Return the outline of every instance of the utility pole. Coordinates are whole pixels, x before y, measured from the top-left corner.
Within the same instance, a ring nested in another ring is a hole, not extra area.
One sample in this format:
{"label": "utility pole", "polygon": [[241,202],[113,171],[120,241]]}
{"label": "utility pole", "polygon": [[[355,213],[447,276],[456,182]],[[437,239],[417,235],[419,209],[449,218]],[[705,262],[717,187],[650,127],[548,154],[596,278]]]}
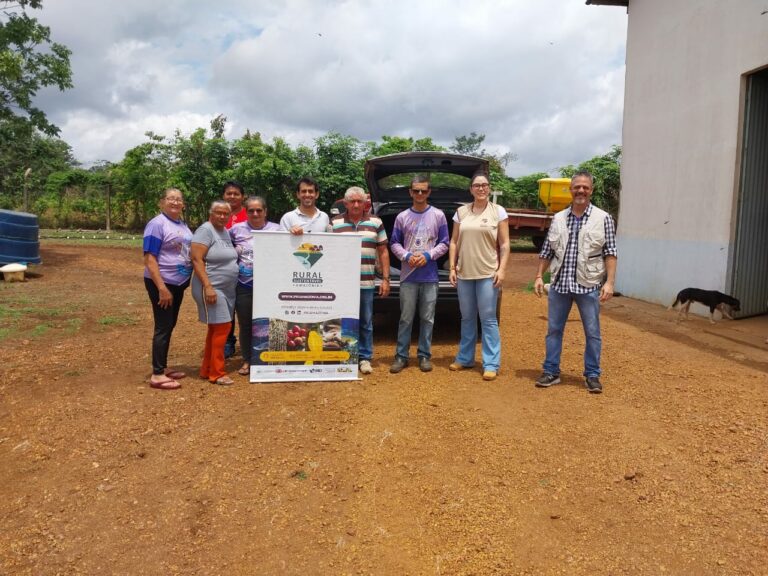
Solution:
{"label": "utility pole", "polygon": [[109,233],[111,232],[111,170],[108,170],[107,173],[106,198],[106,232]]}
{"label": "utility pole", "polygon": [[24,212],[29,212],[29,204],[28,183],[28,179],[32,171],[32,168],[27,168],[24,173],[23,192],[23,206]]}

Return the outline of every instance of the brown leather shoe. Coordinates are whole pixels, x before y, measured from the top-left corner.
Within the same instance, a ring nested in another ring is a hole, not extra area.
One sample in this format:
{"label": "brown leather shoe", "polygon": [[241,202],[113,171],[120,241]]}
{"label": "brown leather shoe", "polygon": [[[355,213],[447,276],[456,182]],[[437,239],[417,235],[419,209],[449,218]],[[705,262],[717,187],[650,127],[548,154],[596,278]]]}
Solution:
{"label": "brown leather shoe", "polygon": [[497,377],[497,372],[493,371],[484,371],[483,375],[483,379],[487,381],[491,381],[496,379]]}
{"label": "brown leather shoe", "polygon": [[449,365],[449,370],[454,371],[458,371],[472,368],[474,366],[466,366],[461,364],[457,362],[454,362]]}

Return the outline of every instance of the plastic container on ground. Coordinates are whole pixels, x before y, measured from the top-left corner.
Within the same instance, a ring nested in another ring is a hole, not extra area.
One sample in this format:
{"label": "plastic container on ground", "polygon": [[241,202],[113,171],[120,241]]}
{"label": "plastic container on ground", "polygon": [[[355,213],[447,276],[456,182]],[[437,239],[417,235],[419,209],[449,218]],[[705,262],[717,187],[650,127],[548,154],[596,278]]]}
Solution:
{"label": "plastic container on ground", "polygon": [[549,212],[557,212],[563,210],[570,204],[572,199],[570,191],[570,178],[545,178],[538,180],[539,188],[539,198]]}
{"label": "plastic container on ground", "polygon": [[39,228],[37,216],[28,213],[5,210],[0,210],[0,265],[15,262],[31,264],[39,264],[41,260],[39,252]]}

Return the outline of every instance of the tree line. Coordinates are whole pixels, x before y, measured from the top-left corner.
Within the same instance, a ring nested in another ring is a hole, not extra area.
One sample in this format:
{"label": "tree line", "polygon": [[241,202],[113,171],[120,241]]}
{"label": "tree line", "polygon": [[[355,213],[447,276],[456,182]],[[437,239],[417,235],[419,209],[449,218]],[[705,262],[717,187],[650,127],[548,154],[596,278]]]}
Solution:
{"label": "tree line", "polygon": [[[267,141],[258,133],[247,132],[240,138],[229,140],[224,137],[226,118],[218,116],[208,129],[200,128],[188,135],[177,132],[170,137],[147,132],[146,141],[127,151],[120,163],[105,162],[86,169],[79,167],[69,146],[60,139],[34,131],[21,139],[13,133],[17,146],[3,146],[0,155],[0,208],[22,209],[26,187],[29,209],[38,215],[43,227],[104,228],[109,198],[111,227],[139,230],[156,212],[159,193],[167,187],[177,187],[185,194],[188,220],[195,225],[205,220],[209,203],[220,195],[221,185],[230,179],[241,182],[248,193],[262,195],[267,201],[273,218],[295,207],[295,183],[303,176],[311,176],[318,182],[321,194],[318,204],[324,211],[352,185],[365,186],[363,166],[368,158],[400,152],[445,150],[484,157],[489,160],[492,189],[500,192],[499,203],[513,208],[540,208],[537,181],[550,175],[538,173],[515,178],[506,176],[505,169],[511,158],[487,152],[482,146],[484,135],[459,136],[447,150],[428,137],[418,139],[386,135],[376,142],[363,142],[353,136],[330,132],[315,139],[312,145],[292,146],[279,136]],[[618,208],[620,147],[615,146],[607,153],[577,165],[558,168],[560,176],[569,177],[576,169],[588,169],[596,175],[594,202],[615,214]],[[6,142],[6,121],[0,121],[0,143]]]}

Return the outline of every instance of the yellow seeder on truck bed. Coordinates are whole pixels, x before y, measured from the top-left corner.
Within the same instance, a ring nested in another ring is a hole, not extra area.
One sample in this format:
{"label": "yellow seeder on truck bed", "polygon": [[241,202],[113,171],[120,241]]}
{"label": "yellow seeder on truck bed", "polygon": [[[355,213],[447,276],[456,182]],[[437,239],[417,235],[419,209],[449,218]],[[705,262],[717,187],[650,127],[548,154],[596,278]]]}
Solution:
{"label": "yellow seeder on truck bed", "polygon": [[571,203],[570,184],[570,178],[544,178],[539,180],[539,197],[546,210],[507,208],[510,237],[530,237],[537,249],[541,249],[553,217],[554,213],[566,208]]}
{"label": "yellow seeder on truck bed", "polygon": [[539,197],[548,212],[557,212],[563,210],[571,203],[570,182],[570,178],[543,178],[538,180],[539,188]]}

